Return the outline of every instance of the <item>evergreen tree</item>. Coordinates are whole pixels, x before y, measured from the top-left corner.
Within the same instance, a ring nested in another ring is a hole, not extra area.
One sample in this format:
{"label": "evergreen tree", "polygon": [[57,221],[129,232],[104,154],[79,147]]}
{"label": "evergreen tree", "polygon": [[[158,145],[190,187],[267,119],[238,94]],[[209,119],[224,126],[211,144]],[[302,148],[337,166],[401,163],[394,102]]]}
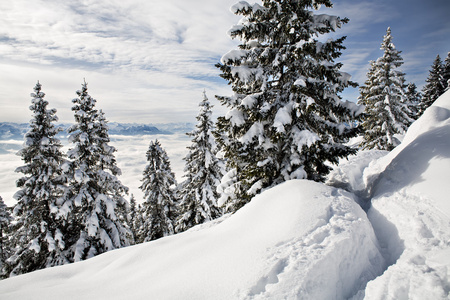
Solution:
{"label": "evergreen tree", "polygon": [[7,235],[10,223],[13,219],[9,211],[7,206],[0,195],[0,278],[6,277],[6,273],[7,269],[5,263],[10,254],[10,245],[8,242]]}
{"label": "evergreen tree", "polygon": [[182,184],[179,210],[180,215],[177,221],[176,230],[178,232],[184,231],[196,225],[210,221],[221,216],[221,211],[217,205],[217,200],[219,196],[217,192],[217,187],[220,183],[222,176],[222,171],[221,164],[216,156],[215,143],[212,133],[213,122],[211,121],[212,107],[209,102],[205,92],[203,92],[203,100],[199,103],[200,111],[197,117],[198,123],[193,131],[187,135],[193,138],[191,146],[188,147],[189,152],[184,159],[186,161],[185,174],[186,179]]}
{"label": "evergreen tree", "polygon": [[108,144],[110,142],[107,125],[102,111],[98,112],[95,108],[96,101],[88,94],[86,81],[81,89],[77,91],[78,98],[71,100],[74,104],[73,108],[76,124],[69,128],[70,135],[69,140],[73,144],[73,148],[68,151],[68,157],[72,160],[65,167],[69,187],[62,200],[62,206],[61,213],[66,221],[66,255],[70,261],[81,261],[110,250],[130,245],[129,237],[130,233],[125,224],[126,211],[125,213],[126,201],[122,196],[128,190],[116,177],[121,174],[121,170],[117,167],[114,155],[116,149]]}
{"label": "evergreen tree", "polygon": [[143,219],[141,213],[141,206],[137,204],[136,200],[133,194],[131,194],[130,203],[130,207],[128,217],[128,223],[133,236],[133,238],[134,244],[138,244],[143,242],[139,235],[139,231],[140,231],[143,223]]}
{"label": "evergreen tree", "polygon": [[391,150],[400,143],[393,135],[403,133],[414,120],[408,116],[412,114],[408,107],[408,100],[406,96],[404,73],[396,69],[403,64],[403,60],[400,55],[401,51],[396,50],[395,46],[392,41],[391,29],[389,27],[381,45],[381,50],[384,51],[383,56],[371,63],[371,67],[367,75],[368,79],[360,89],[361,94],[359,98],[359,103],[365,105],[365,118],[362,124],[364,131],[364,139],[361,146],[366,149],[378,149]]}
{"label": "evergreen tree", "polygon": [[450,52],[448,52],[448,54],[446,58],[445,59],[443,66],[443,79],[445,88],[445,92],[446,91],[450,89]]}
{"label": "evergreen tree", "polygon": [[225,204],[227,211],[236,211],[263,189],[290,179],[305,178],[322,182],[331,169],[328,163],[337,164],[339,159],[356,151],[342,144],[357,133],[356,129],[345,125],[352,124],[356,105],[341,101],[339,94],[347,86],[357,86],[350,79],[349,75],[340,71],[342,64],[334,61],[342,54],[344,37],[319,43],[317,37],[334,31],[349,20],[334,16],[313,14],[313,9],[318,9],[320,5],[332,6],[331,0],[302,1],[264,0],[263,5],[240,2],[232,7],[233,13],[244,16],[241,23],[230,30],[231,37],[241,40],[239,48],[224,55],[217,66],[222,72],[221,76],[230,83],[235,94],[230,97],[217,96],[218,100],[230,110],[226,115],[218,118],[215,136],[229,167],[234,179],[227,190],[234,193]]}
{"label": "evergreen tree", "polygon": [[61,225],[55,216],[58,209],[57,199],[61,196],[63,191],[62,187],[63,181],[61,167],[63,156],[61,149],[62,145],[56,136],[60,130],[53,125],[58,119],[56,115],[56,109],[47,109],[48,102],[44,98],[45,94],[41,90],[41,85],[39,81],[34,88],[30,109],[33,113],[33,117],[30,123],[30,129],[25,135],[24,147],[18,152],[25,164],[15,170],[24,174],[16,183],[20,189],[13,197],[18,201],[13,210],[16,220],[12,243],[14,247],[14,251],[7,262],[6,271],[7,275],[12,276],[25,273],[44,268],[67,263],[61,251],[65,247]]}
{"label": "evergreen tree", "polygon": [[171,170],[169,159],[167,153],[161,146],[160,142],[157,140],[154,142],[152,141],[146,154],[148,163],[143,173],[143,179],[140,188],[145,193],[145,201],[142,205],[142,211],[144,222],[142,229],[139,234],[145,242],[173,234],[177,215],[177,203],[176,194],[174,188],[176,185],[175,175]]}
{"label": "evergreen tree", "polygon": [[144,242],[145,237],[143,236],[144,232],[143,227],[144,229],[144,220],[143,216],[144,210],[141,204],[137,204],[136,211],[136,217],[133,221],[133,225],[134,233],[135,244],[139,244]]}
{"label": "evergreen tree", "polygon": [[420,104],[419,110],[419,114],[422,115],[426,109],[430,106],[436,101],[438,97],[442,95],[445,91],[446,83],[445,85],[443,74],[443,67],[442,62],[438,54],[432,65],[427,78],[426,83],[422,91],[422,100]]}
{"label": "evergreen tree", "polygon": [[421,93],[417,91],[417,86],[413,83],[409,83],[407,87],[405,95],[407,100],[408,110],[408,115],[411,119],[415,120],[418,118],[419,114],[419,108],[421,101]]}

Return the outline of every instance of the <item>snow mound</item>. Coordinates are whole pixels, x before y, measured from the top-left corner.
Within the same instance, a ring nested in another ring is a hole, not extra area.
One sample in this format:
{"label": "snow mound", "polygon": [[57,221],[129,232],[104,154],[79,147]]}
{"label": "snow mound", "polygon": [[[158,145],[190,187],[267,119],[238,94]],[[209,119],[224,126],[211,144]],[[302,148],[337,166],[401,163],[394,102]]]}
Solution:
{"label": "snow mound", "polygon": [[365,293],[367,299],[450,299],[450,293],[450,187],[449,183],[450,157],[450,91],[448,91],[426,110],[423,116],[412,125],[405,136],[402,144],[380,160],[373,162],[371,173],[385,166],[383,170],[372,184],[372,206],[368,214],[381,245],[384,256],[390,266],[383,275],[368,284]]}
{"label": "snow mound", "polygon": [[443,95],[409,128],[400,145],[390,152],[382,151],[362,151],[346,160],[331,172],[327,183],[350,191],[361,197],[360,202],[367,205],[368,215],[381,247],[381,252],[387,264],[387,269],[383,275],[368,283],[366,290],[357,298],[372,299],[450,299],[450,187],[449,183],[450,157],[450,90]]}
{"label": "snow mound", "polygon": [[139,245],[112,251],[83,262],[39,271],[0,281],[0,293],[3,299],[145,299],[150,297],[156,299],[271,299],[275,298],[302,299],[342,299],[351,297],[364,287],[367,282],[382,272],[383,259],[379,251],[376,237],[364,212],[347,192],[318,183],[301,180],[287,182],[258,196],[235,214],[216,221],[214,225],[190,230],[184,233]]}

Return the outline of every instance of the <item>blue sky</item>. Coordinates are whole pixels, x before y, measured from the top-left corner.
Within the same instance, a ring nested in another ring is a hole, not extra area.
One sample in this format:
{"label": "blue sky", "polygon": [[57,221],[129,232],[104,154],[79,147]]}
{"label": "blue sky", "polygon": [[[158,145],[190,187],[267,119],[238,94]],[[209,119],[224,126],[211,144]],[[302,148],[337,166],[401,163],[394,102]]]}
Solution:
{"label": "blue sky", "polygon": [[[58,116],[62,122],[72,122],[71,100],[85,78],[89,85],[90,94],[98,101],[98,108],[103,109],[109,121],[147,123],[194,122],[204,88],[215,107],[216,115],[225,112],[214,99],[214,95],[231,95],[231,88],[218,76],[219,72],[214,66],[223,54],[236,47],[237,42],[230,39],[225,32],[241,18],[234,15],[228,10],[237,0],[127,0],[75,0],[69,1],[47,0],[0,1],[0,121],[28,122],[30,118],[30,94],[37,80],[41,82],[50,106],[58,109]],[[419,87],[423,85],[431,65],[437,53],[444,59],[450,49],[450,0],[372,0],[335,0],[333,9],[325,9],[321,12],[350,18],[350,22],[337,32],[337,36],[346,35],[345,50],[339,61],[344,62],[343,70],[351,74],[354,81],[364,83],[369,61],[381,56],[380,44],[388,26],[391,26],[395,46],[401,51],[405,63],[402,68],[408,82],[415,82]],[[358,94],[358,89],[348,89],[342,96],[354,101]]]}

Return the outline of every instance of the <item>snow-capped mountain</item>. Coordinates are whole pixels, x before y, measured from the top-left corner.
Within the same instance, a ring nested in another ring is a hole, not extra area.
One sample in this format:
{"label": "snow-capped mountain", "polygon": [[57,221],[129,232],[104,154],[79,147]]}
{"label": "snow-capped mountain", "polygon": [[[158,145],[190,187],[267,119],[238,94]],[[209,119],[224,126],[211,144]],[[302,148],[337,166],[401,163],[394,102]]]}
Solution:
{"label": "snow-capped mountain", "polygon": [[[156,124],[147,124],[125,123],[110,122],[108,125],[110,135],[124,135],[128,136],[143,135],[166,134],[170,134],[182,132],[189,132],[194,128],[195,124],[191,123],[178,123]],[[29,123],[20,123],[0,122],[0,140],[18,140],[23,139],[24,134],[29,130]],[[59,136],[63,138],[68,135],[67,130],[72,124],[60,124],[57,126],[63,129]]]}
{"label": "snow-capped mountain", "polygon": [[390,152],[376,151],[363,151],[343,162],[329,176],[327,184],[301,180],[290,181],[262,193],[237,212],[179,234],[142,244],[109,252],[79,263],[42,270],[0,281],[0,294],[2,299],[253,299],[449,299],[450,241],[450,190],[448,183],[450,175],[450,90],[435,102],[409,129],[401,145]]}

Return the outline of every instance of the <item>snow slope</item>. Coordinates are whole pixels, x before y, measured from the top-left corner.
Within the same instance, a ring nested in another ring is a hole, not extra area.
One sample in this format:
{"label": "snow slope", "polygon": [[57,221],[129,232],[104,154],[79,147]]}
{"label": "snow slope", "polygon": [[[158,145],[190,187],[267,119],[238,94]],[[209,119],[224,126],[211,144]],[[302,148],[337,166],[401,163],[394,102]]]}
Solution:
{"label": "snow slope", "polygon": [[[391,152],[364,151],[344,162],[331,174],[328,183],[344,188],[349,191],[305,180],[290,181],[262,193],[235,214],[192,229],[184,233],[144,244],[109,252],[84,262],[39,271],[0,281],[0,299],[332,299],[449,299],[450,243],[450,92],[447,92],[412,125],[402,144]],[[368,214],[356,202],[363,204]]]}
{"label": "snow slope", "polygon": [[149,297],[155,299],[262,299],[266,298],[341,299],[350,297],[370,280],[381,272],[380,266],[383,259],[378,251],[376,239],[366,215],[354,201],[351,195],[338,189],[307,181],[292,181],[272,189],[257,197],[249,204],[232,216],[184,233],[141,245],[109,252],[89,260],[71,265],[47,269],[5,280],[0,283],[1,299],[145,299]]}
{"label": "snow slope", "polygon": [[450,90],[443,95],[427,110],[421,118],[411,125],[401,144],[389,153],[382,151],[364,151],[344,162],[330,174],[329,183],[337,186],[341,186],[361,197],[360,202],[371,201],[368,215],[380,243],[382,254],[389,266],[383,275],[368,283],[365,293],[365,299],[450,299],[450,178]]}
{"label": "snow slope", "polygon": [[[449,281],[450,267],[450,90],[435,102],[409,130],[400,146],[386,156],[380,164],[390,163],[373,184],[372,207],[369,211],[368,215],[373,224],[381,243],[384,244],[392,264],[383,275],[368,284],[366,291],[366,299],[449,299],[450,287]],[[394,229],[392,232],[383,225]]]}

